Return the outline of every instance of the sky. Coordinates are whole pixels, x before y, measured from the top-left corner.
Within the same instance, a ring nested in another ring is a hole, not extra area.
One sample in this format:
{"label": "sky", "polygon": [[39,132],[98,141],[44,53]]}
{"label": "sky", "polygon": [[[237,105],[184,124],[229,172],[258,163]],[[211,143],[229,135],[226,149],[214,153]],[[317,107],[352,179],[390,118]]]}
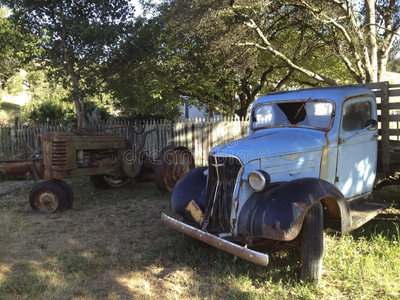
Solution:
{"label": "sky", "polygon": [[139,0],[130,0],[131,4],[134,6],[135,10],[135,17],[140,16],[143,12],[142,8],[138,1]]}
{"label": "sky", "polygon": [[[143,14],[143,10],[141,5],[139,4],[139,0],[130,0],[130,3],[134,6],[135,10],[135,17],[137,17]],[[152,0],[152,2],[157,4],[162,2],[162,0]],[[147,17],[150,17],[148,14]]]}

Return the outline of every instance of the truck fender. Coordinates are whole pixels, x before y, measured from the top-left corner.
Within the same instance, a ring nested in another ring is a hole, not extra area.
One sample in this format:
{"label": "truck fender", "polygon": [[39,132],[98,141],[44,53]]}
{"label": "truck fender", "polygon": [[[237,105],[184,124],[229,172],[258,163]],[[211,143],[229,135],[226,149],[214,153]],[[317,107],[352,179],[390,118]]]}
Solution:
{"label": "truck fender", "polygon": [[290,241],[297,237],[301,230],[304,219],[311,206],[320,200],[324,208],[324,215],[327,216],[325,221],[329,220],[340,228],[333,228],[342,232],[351,225],[350,210],[349,206],[340,190],[330,183],[321,179],[313,178],[302,178],[287,182],[271,184],[265,191],[261,192],[255,193],[247,200],[240,213],[238,221],[238,235],[253,238],[266,238],[281,241]]}
{"label": "truck fender", "polygon": [[186,213],[185,209],[191,200],[195,200],[203,212],[205,211],[205,201],[207,181],[207,176],[203,174],[207,167],[200,167],[191,170],[181,177],[177,182],[172,192],[171,199],[171,211],[180,215],[184,217],[191,218],[191,216]]}

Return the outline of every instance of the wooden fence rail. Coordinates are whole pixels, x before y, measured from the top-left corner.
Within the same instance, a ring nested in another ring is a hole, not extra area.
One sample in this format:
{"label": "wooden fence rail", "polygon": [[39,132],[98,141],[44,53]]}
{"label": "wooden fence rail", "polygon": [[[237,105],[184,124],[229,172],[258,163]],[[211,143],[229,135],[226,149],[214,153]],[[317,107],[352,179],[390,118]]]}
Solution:
{"label": "wooden fence rail", "polygon": [[[131,143],[137,148],[141,146],[144,134],[146,137],[144,148],[150,156],[155,158],[163,148],[170,145],[177,146],[185,146],[191,150],[195,158],[195,163],[199,166],[207,164],[208,151],[219,144],[228,142],[248,135],[248,120],[235,120],[228,118],[215,119],[211,118],[209,119],[197,119],[183,120],[172,123],[165,121],[151,120],[141,124],[124,121],[120,122],[116,121],[99,124],[86,124],[87,132],[121,132],[126,138]],[[0,159],[41,157],[42,153],[42,134],[49,131],[64,132],[73,132],[72,127],[59,124],[31,124],[33,125],[4,126],[0,127]]]}

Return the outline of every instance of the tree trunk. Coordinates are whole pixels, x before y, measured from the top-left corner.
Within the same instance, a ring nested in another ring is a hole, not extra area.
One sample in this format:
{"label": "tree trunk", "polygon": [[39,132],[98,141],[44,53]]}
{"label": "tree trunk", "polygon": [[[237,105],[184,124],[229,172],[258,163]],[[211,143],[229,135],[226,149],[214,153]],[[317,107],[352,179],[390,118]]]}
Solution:
{"label": "tree trunk", "polygon": [[368,66],[369,72],[368,72],[370,77],[369,80],[371,82],[378,82],[378,49],[376,35],[377,37],[377,28],[375,12],[376,12],[375,0],[365,0],[366,14],[366,20],[367,42],[370,61],[370,65]]}
{"label": "tree trunk", "polygon": [[80,88],[78,79],[76,74],[74,70],[74,64],[71,60],[70,53],[68,49],[67,36],[67,27],[64,21],[65,19],[63,7],[61,2],[59,2],[59,6],[61,23],[61,39],[63,50],[63,58],[66,64],[69,76],[71,77],[73,94],[73,99],[76,111],[78,122],[78,131],[84,127],[84,120],[82,119],[84,116],[84,109],[83,102],[79,96]]}

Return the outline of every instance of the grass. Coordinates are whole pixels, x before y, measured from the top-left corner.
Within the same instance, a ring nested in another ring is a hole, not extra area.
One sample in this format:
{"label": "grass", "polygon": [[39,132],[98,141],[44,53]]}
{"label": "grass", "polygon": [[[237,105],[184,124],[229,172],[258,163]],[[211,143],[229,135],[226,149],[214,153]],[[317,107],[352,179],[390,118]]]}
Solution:
{"label": "grass", "polygon": [[169,228],[160,221],[160,213],[169,211],[169,194],[159,192],[153,183],[137,184],[125,189],[105,191],[96,190],[87,178],[68,180],[75,192],[75,201],[72,209],[61,214],[47,215],[35,213],[31,210],[27,199],[34,182],[0,182],[0,189],[9,189],[19,185],[27,185],[23,190],[0,197],[0,299],[398,299],[400,295],[400,245],[399,222],[400,195],[398,187],[388,187],[376,194],[378,198],[393,203],[387,214],[380,216],[356,231],[342,237],[327,233],[322,280],[318,287],[300,284],[296,279],[299,272],[296,252],[271,253],[271,264],[265,268],[240,259],[211,247],[193,249],[187,246],[182,234]]}

